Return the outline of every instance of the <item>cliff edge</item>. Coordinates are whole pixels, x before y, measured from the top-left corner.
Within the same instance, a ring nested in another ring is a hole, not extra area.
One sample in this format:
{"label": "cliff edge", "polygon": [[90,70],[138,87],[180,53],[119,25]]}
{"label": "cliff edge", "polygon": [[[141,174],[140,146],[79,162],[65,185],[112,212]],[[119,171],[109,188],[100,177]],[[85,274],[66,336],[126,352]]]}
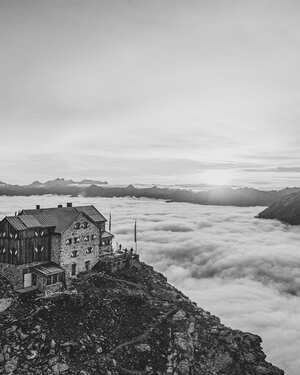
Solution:
{"label": "cliff edge", "polygon": [[300,192],[296,193],[293,193],[283,197],[258,214],[257,218],[270,219],[276,219],[288,224],[295,225],[300,225]]}
{"label": "cliff edge", "polygon": [[179,291],[168,283],[164,276],[154,271],[152,267],[137,262],[135,266],[112,275],[99,270],[81,275],[74,285],[76,292],[49,298],[43,298],[32,295],[22,299],[14,296],[13,302],[9,308],[0,313],[0,374],[31,375],[43,374],[106,375],[145,374],[204,375],[283,375],[283,371],[266,362],[261,346],[261,340],[258,336],[225,327],[218,318],[198,307]]}

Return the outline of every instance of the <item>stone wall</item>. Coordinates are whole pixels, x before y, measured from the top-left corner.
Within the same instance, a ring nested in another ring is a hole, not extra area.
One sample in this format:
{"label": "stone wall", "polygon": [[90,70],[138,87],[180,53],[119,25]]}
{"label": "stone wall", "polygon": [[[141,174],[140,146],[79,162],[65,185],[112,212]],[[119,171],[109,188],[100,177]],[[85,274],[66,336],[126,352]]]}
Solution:
{"label": "stone wall", "polygon": [[24,273],[32,272],[31,271],[31,267],[38,265],[48,263],[46,262],[35,262],[33,263],[21,265],[13,265],[4,263],[0,263],[0,274],[4,276],[4,277],[8,279],[15,289],[19,289],[24,287],[24,282],[23,277]]}
{"label": "stone wall", "polygon": [[63,290],[64,286],[62,282],[57,282],[57,283],[50,285],[46,285],[44,289],[45,294],[46,296],[50,296],[50,295],[54,294]]}
{"label": "stone wall", "polygon": [[97,267],[100,269],[106,270],[113,273],[121,270],[125,268],[131,267],[134,265],[139,265],[139,256],[136,254],[126,253],[122,253],[124,254],[115,254],[108,256],[101,257]]}
{"label": "stone wall", "polygon": [[[76,275],[81,272],[86,270],[86,262],[90,262],[89,264],[91,269],[98,261],[99,257],[100,232],[96,225],[88,219],[82,213],[78,218],[62,235],[61,240],[60,265],[66,270],[66,282],[72,275],[72,264],[76,264]],[[80,225],[80,229],[76,229],[77,222]],[[72,256],[72,252],[77,251],[76,256]],[[84,228],[84,223],[87,223],[87,228]],[[66,243],[71,238],[71,244]],[[78,242],[75,242],[75,238],[79,238]],[[93,249],[89,253],[89,248]],[[84,240],[87,238],[88,236],[88,240]]]}
{"label": "stone wall", "polygon": [[18,266],[4,263],[0,263],[0,274],[2,275],[9,280],[9,281],[14,287],[15,288],[22,288],[23,286],[23,274],[18,268]]}

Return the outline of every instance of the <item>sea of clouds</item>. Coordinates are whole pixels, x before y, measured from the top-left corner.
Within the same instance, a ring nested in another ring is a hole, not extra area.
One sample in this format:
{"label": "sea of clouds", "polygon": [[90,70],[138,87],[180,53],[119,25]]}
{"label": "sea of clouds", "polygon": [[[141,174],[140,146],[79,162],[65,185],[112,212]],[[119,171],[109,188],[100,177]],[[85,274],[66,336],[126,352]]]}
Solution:
{"label": "sea of clouds", "polygon": [[143,260],[165,274],[170,282],[180,289],[201,307],[220,317],[223,323],[234,328],[258,334],[263,338],[263,349],[267,355],[267,359],[285,370],[287,375],[298,375],[300,366],[299,350],[300,346],[300,227],[287,226],[276,221],[256,219],[255,215],[263,208],[257,207],[245,208],[231,207],[205,206],[181,203],[168,203],[158,200],[123,198],[73,198],[53,196],[39,197],[0,197],[0,216],[14,214],[18,209],[32,207],[36,204],[46,207],[53,206],[70,200],[75,204],[93,204],[106,216],[112,213],[112,231],[115,235],[115,240],[127,247],[133,246],[133,237],[134,220],[137,219],[138,248]]}

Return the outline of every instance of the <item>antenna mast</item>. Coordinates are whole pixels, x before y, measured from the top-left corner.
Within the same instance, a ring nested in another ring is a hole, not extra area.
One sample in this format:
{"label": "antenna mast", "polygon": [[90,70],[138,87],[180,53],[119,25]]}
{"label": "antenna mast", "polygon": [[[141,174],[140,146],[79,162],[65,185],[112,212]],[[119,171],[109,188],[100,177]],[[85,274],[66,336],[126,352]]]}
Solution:
{"label": "antenna mast", "polygon": [[135,250],[136,255],[137,253],[137,248],[138,250],[137,241],[137,222],[135,219],[134,228],[134,234]]}

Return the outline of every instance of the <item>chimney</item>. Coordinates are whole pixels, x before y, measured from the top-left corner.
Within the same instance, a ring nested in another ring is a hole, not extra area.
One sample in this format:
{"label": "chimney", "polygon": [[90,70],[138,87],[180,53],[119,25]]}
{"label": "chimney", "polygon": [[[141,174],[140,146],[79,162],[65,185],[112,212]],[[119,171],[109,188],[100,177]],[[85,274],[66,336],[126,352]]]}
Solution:
{"label": "chimney", "polygon": [[67,207],[72,207],[72,203],[71,202],[67,202]]}
{"label": "chimney", "polygon": [[61,208],[64,206],[61,204],[60,204],[56,207]]}
{"label": "chimney", "polygon": [[39,210],[40,209],[40,205],[36,205],[36,210]]}

